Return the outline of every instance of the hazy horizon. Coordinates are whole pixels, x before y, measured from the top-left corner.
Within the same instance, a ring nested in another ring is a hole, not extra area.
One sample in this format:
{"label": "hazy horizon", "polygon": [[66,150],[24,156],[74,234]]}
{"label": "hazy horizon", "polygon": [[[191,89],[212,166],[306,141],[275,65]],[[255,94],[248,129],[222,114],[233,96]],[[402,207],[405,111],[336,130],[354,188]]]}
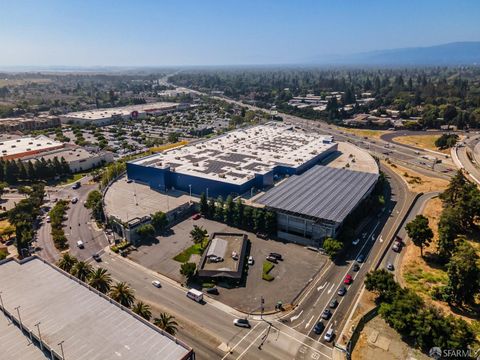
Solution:
{"label": "hazy horizon", "polygon": [[0,67],[76,67],[80,68],[107,67],[244,66],[311,64],[328,57],[362,53],[379,50],[431,46],[449,43],[480,40],[480,28],[476,25],[480,12],[480,3],[468,1],[426,0],[420,3],[412,1],[382,2],[373,0],[358,2],[351,0],[335,2],[302,0],[295,2],[269,0],[260,2],[250,0],[239,2],[206,1],[198,2],[190,0],[179,3],[172,1],[103,1],[65,2],[58,0],[47,0],[41,3],[31,0],[7,3],[0,4],[0,40],[3,46]]}

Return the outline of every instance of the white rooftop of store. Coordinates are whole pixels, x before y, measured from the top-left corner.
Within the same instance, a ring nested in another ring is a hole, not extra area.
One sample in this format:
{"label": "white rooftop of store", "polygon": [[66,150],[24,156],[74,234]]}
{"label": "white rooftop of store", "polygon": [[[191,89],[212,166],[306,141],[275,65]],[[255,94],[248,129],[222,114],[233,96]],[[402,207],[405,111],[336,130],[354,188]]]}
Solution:
{"label": "white rooftop of store", "polygon": [[64,143],[53,140],[46,136],[41,135],[36,137],[23,137],[11,140],[0,141],[0,157],[14,155],[23,153],[31,151],[45,151],[54,148],[62,147]]}
{"label": "white rooftop of store", "polygon": [[107,119],[117,115],[118,116],[129,116],[134,110],[140,113],[148,112],[152,112],[170,108],[175,107],[179,105],[178,103],[168,102],[154,102],[156,103],[151,103],[112,108],[108,108],[89,110],[85,111],[73,112],[63,115],[66,117],[94,120]]}
{"label": "white rooftop of store", "polygon": [[323,136],[306,132],[294,127],[276,123],[267,123],[267,124],[236,130],[215,138],[149,156],[132,162],[137,165],[167,169],[178,173],[236,184],[241,184],[251,179],[257,174],[265,174],[269,172],[276,166],[280,165],[297,168],[315,157],[337,145],[331,136]]}

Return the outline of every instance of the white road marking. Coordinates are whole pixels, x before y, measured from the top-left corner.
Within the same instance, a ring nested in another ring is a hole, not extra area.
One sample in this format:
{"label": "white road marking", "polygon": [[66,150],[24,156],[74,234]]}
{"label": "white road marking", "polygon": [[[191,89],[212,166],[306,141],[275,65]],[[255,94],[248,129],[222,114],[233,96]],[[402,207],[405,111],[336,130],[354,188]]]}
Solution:
{"label": "white road marking", "polygon": [[312,315],[312,316],[305,326],[305,329],[309,327],[310,324],[314,317],[314,315]]}
{"label": "white road marking", "polygon": [[304,310],[302,309],[300,313],[297,315],[290,318],[291,323],[292,322],[296,320],[300,317]]}
{"label": "white road marking", "polygon": [[241,358],[250,348],[262,335],[267,334],[268,330],[268,327],[262,331],[247,347],[237,358],[237,360]]}
{"label": "white road marking", "polygon": [[332,283],[332,285],[328,291],[327,290],[327,294],[330,294],[335,286],[335,283]]}
{"label": "white road marking", "polygon": [[253,331],[256,327],[262,323],[263,322],[258,322],[251,330],[247,332],[247,334],[240,339],[234,346],[234,347],[230,349],[230,352],[226,352],[228,353],[221,359],[223,360],[231,354],[229,353],[233,353],[233,352],[238,345]]}
{"label": "white road marking", "polygon": [[321,286],[317,287],[317,291],[319,291],[325,287],[328,283],[327,281],[326,283]]}

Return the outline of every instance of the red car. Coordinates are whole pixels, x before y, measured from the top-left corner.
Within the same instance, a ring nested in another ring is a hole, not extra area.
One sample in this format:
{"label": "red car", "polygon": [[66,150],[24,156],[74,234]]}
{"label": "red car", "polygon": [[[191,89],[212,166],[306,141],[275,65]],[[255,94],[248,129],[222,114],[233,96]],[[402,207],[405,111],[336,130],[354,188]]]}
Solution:
{"label": "red car", "polygon": [[344,284],[347,284],[348,285],[352,283],[353,279],[351,275],[347,274],[344,280]]}
{"label": "red car", "polygon": [[201,218],[201,216],[198,212],[197,214],[194,214],[192,218],[193,220],[197,220]]}

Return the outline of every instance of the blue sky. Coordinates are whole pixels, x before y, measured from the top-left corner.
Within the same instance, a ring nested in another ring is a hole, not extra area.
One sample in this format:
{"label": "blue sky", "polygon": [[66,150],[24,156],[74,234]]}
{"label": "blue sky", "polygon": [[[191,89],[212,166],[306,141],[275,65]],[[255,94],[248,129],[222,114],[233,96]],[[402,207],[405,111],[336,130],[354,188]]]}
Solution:
{"label": "blue sky", "polygon": [[33,65],[118,66],[269,64],[303,63],[312,62],[327,55],[346,54],[373,50],[417,46],[425,46],[457,41],[480,41],[480,1],[448,0],[321,0],[314,1],[300,0],[283,1],[279,0],[196,0],[158,1],[136,0],[0,0],[0,66]]}

